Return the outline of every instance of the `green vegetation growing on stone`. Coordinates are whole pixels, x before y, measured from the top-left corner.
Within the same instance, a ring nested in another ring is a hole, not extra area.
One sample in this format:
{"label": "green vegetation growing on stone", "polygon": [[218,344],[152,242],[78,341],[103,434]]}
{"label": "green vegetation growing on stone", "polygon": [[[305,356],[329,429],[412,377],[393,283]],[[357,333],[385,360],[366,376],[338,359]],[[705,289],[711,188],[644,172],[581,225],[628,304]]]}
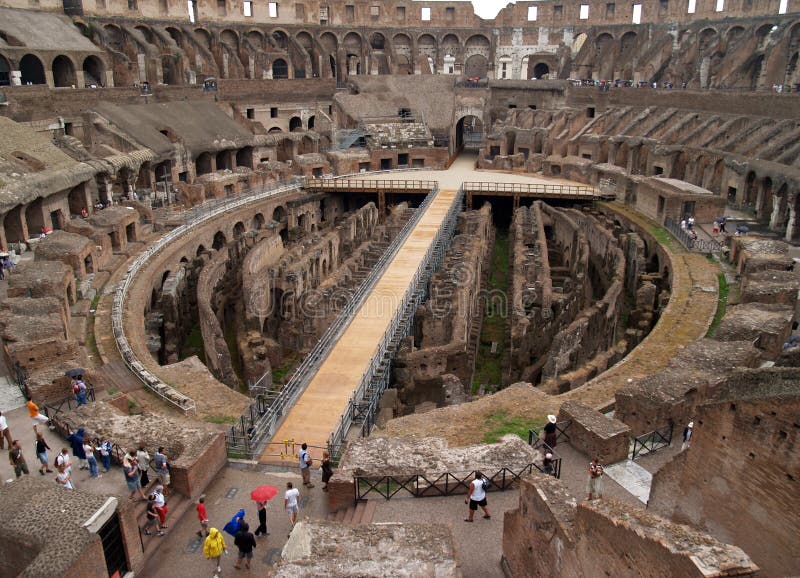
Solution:
{"label": "green vegetation growing on stone", "polygon": [[[506,325],[509,315],[508,289],[509,259],[509,232],[497,229],[492,256],[491,273],[487,289],[489,295],[506,295],[506,300],[488,300],[485,304],[484,316],[482,325],[472,386],[472,393],[477,394],[481,384],[487,385],[487,389],[499,389],[503,382],[503,366]],[[491,347],[493,342],[497,343],[496,353],[491,353]]]}
{"label": "green vegetation growing on stone", "polygon": [[730,289],[724,273],[720,273],[717,275],[719,288],[718,291],[718,300],[716,313],[713,321],[705,337],[712,337],[716,329],[725,315],[726,311],[729,293]]}
{"label": "green vegetation growing on stone", "polygon": [[183,345],[181,358],[185,359],[195,355],[205,364],[205,355],[204,344],[201,330],[199,324],[195,324],[192,328],[191,332],[185,337]]}
{"label": "green vegetation growing on stone", "polygon": [[483,440],[484,443],[497,443],[503,435],[512,434],[518,435],[522,440],[527,442],[530,429],[535,427],[539,428],[543,426],[546,420],[540,416],[535,418],[529,418],[525,416],[510,416],[506,410],[498,410],[488,416],[487,425],[489,429],[484,433]]}

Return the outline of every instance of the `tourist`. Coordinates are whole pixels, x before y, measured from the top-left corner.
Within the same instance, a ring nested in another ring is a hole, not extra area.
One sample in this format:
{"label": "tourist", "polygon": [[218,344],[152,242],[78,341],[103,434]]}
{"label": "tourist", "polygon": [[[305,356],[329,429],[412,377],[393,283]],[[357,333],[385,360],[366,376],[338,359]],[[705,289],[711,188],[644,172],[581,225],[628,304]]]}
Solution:
{"label": "tourist", "polygon": [[588,500],[599,499],[603,498],[603,481],[602,479],[604,472],[599,456],[594,458],[590,464],[588,472],[589,476],[588,481]]}
{"label": "tourist", "polygon": [[219,530],[213,527],[209,529],[209,533],[204,542],[203,550],[205,557],[213,562],[217,574],[221,572],[220,561],[223,554],[227,554],[227,549],[224,538]]}
{"label": "tourist", "polygon": [[63,464],[57,467],[58,472],[56,478],[56,482],[61,485],[66,489],[75,489],[71,481],[71,473]]}
{"label": "tourist", "polygon": [[140,482],[142,487],[145,488],[149,485],[148,471],[151,457],[146,450],[143,444],[139,446],[136,455],[137,463],[139,468],[140,476]]}
{"label": "tourist", "polygon": [[165,488],[169,486],[171,481],[171,477],[169,471],[169,466],[167,462],[167,458],[164,452],[165,448],[161,445],[155,453],[153,457],[153,468],[158,475],[158,480]]}
{"label": "tourist", "polygon": [[5,440],[8,440],[9,448],[10,448],[13,440],[7,423],[6,417],[2,415],[2,412],[0,412],[0,449],[5,449]]}
{"label": "tourist", "polygon": [[719,228],[721,233],[725,234],[726,233],[726,229],[727,219],[723,217],[719,223]]}
{"label": "tourist", "polygon": [[158,522],[159,516],[155,506],[155,495],[149,495],[146,512],[146,522],[143,531],[144,535],[151,535],[149,528],[155,525],[158,536],[163,536],[164,534]]}
{"label": "tourist", "polygon": [[307,450],[308,447],[306,443],[302,443],[301,450],[298,454],[303,485],[309,488],[313,488],[314,486],[310,481],[310,469],[313,461]]}
{"label": "tourist", "polygon": [[71,443],[73,455],[75,457],[79,460],[79,469],[83,470],[88,468],[87,458],[84,450],[85,428],[78,428],[77,432],[71,433],[67,436],[67,440]]}
{"label": "tourist", "polygon": [[331,459],[330,458],[329,453],[326,449],[323,453],[323,456],[321,464],[322,476],[323,487],[322,488],[323,491],[328,491],[328,483],[333,474],[332,465]]}
{"label": "tourist", "polygon": [[545,425],[544,430],[545,435],[544,438],[544,442],[550,449],[554,448],[557,444],[557,417],[551,414],[547,416],[548,423]]}
{"label": "tourist", "polygon": [[76,385],[77,389],[76,398],[78,406],[87,404],[88,400],[87,398],[88,394],[88,390],[83,378],[79,376],[76,380]]}
{"label": "tourist", "polygon": [[298,489],[293,487],[292,482],[287,482],[287,490],[285,493],[285,506],[292,529],[297,521],[299,510],[299,503],[300,493]]}
{"label": "tourist", "polygon": [[691,446],[691,440],[693,432],[693,421],[690,421],[684,429],[682,436],[682,440],[681,451],[685,450]]}
{"label": "tourist", "polygon": [[61,452],[56,458],[54,463],[57,469],[61,466],[64,466],[65,471],[71,474],[72,469],[71,466],[71,459],[69,455],[69,449],[64,447]]}
{"label": "tourist", "polygon": [[201,529],[197,533],[198,537],[208,536],[208,522],[209,522],[205,504],[205,495],[201,495],[198,500],[196,507],[196,509]]}
{"label": "tourist", "polygon": [[54,473],[48,466],[48,457],[47,452],[50,448],[46,442],[42,433],[37,433],[36,448],[37,459],[41,462],[41,466],[39,469],[41,475],[45,475],[45,473]]}
{"label": "tourist", "polygon": [[95,449],[94,445],[88,440],[84,440],[83,447],[84,454],[85,454],[91,478],[96,478],[102,477],[99,473],[98,468],[98,464],[94,453]]}
{"label": "tourist", "polygon": [[238,549],[238,558],[234,568],[241,569],[241,562],[244,560],[246,570],[250,568],[251,561],[253,557],[253,550],[257,545],[254,535],[249,531],[249,527],[247,523],[243,522],[238,533],[236,535],[234,542]]}
{"label": "tourist", "polygon": [[246,513],[244,509],[240,509],[222,529],[233,537],[238,533],[244,521]]}
{"label": "tourist", "polygon": [[266,509],[267,505],[267,502],[257,502],[257,508],[259,521],[259,525],[255,532],[255,536],[265,535],[266,536],[271,535],[267,528],[267,513]]}
{"label": "tourist", "polygon": [[123,470],[127,486],[130,493],[130,500],[133,500],[138,491],[142,501],[146,501],[147,499],[142,490],[138,471],[138,467],[135,459],[129,451],[123,458]]}
{"label": "tourist", "polygon": [[33,421],[34,432],[39,433],[37,428],[39,423],[45,423],[49,422],[49,418],[46,416],[41,414],[37,405],[31,399],[26,402],[27,409],[28,408],[30,417]]}
{"label": "tourist", "polygon": [[12,440],[11,447],[9,450],[9,460],[14,470],[16,477],[19,478],[23,473],[29,475],[28,467],[18,440]]}
{"label": "tourist", "polygon": [[155,508],[159,516],[160,526],[167,529],[166,518],[168,511],[165,501],[162,484],[159,484],[155,486],[151,495],[154,499]]}
{"label": "tourist", "polygon": [[695,222],[695,218],[693,216],[689,216],[687,222],[687,227],[690,231],[694,229]]}
{"label": "tourist", "polygon": [[687,222],[685,218],[680,220],[680,228],[685,231],[687,228]]}
{"label": "tourist", "polygon": [[553,454],[549,451],[545,453],[543,460],[543,464],[542,469],[545,474],[552,475],[554,474],[553,459]]}
{"label": "tourist", "polygon": [[105,474],[110,470],[111,462],[111,458],[112,446],[110,442],[107,438],[103,438],[103,439],[99,446],[99,449],[104,470]]}
{"label": "tourist", "polygon": [[486,491],[487,488],[485,484],[483,475],[481,471],[476,471],[474,479],[470,484],[469,492],[468,496],[465,500],[465,504],[469,504],[468,517],[463,520],[466,522],[473,522],[473,517],[479,505],[484,512],[483,519],[490,519],[491,516],[487,508]]}

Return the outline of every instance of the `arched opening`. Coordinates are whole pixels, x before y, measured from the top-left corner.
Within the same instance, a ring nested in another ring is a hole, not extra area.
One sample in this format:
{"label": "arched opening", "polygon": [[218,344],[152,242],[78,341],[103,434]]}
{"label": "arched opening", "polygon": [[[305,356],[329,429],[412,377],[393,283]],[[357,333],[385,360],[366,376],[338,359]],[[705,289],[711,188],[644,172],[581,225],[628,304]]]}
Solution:
{"label": "arched opening", "polygon": [[546,63],[540,62],[535,64],[533,72],[533,78],[538,79],[543,79],[549,77],[550,69]]}
{"label": "arched opening", "polygon": [[87,196],[85,193],[84,185],[80,185],[70,190],[68,194],[68,201],[69,211],[71,215],[81,215],[85,209],[88,213],[89,207],[87,201]]}
{"label": "arched opening", "polygon": [[24,231],[22,217],[22,207],[19,205],[7,212],[3,218],[3,225],[7,243],[23,242],[27,239]]}
{"label": "arched opening", "polygon": [[105,71],[102,61],[96,56],[88,56],[83,62],[84,83],[86,87],[97,86],[104,87]]}
{"label": "arched opening", "polygon": [[271,127],[268,131],[268,133],[273,134],[277,133],[281,133],[283,132],[281,128],[279,127]]}
{"label": "arched opening", "polygon": [[297,228],[303,231],[307,231],[307,222],[306,215],[302,214],[298,217],[297,222]]}
{"label": "arched opening", "polygon": [[177,85],[181,83],[181,75],[179,70],[180,60],[171,54],[165,54],[161,56],[162,77],[163,83],[167,85]]}
{"label": "arched opening", "polygon": [[207,30],[200,28],[194,30],[195,35],[198,40],[199,44],[206,49],[211,50],[212,46],[212,36]]}
{"label": "arched opening", "polygon": [[284,207],[278,205],[273,211],[272,217],[272,221],[277,223],[284,224],[287,222],[287,213]]}
{"label": "arched opening", "polygon": [[256,213],[253,218],[251,227],[255,230],[260,230],[264,227],[265,221],[264,215],[260,213]]}
{"label": "arched opening", "polygon": [[330,56],[329,54],[329,61],[332,77],[335,78],[337,77],[336,66],[336,61],[335,57],[331,54]]}
{"label": "arched opening", "polygon": [[54,59],[52,67],[54,86],[57,87],[69,87],[75,85],[76,81],[75,72],[75,68],[72,62],[67,56],[59,55]]}
{"label": "arched opening", "polygon": [[212,245],[212,249],[219,250],[227,245],[227,239],[222,231],[217,231],[214,236]]}
{"label": "arched opening", "polygon": [[370,37],[370,45],[373,50],[385,50],[385,38],[380,32],[374,32]]}
{"label": "arched opening", "polygon": [[195,162],[195,168],[197,177],[198,176],[211,173],[212,171],[212,158],[211,153],[207,152],[202,152],[197,158]]}
{"label": "arched opening", "polygon": [[237,35],[233,30],[227,29],[222,31],[220,35],[220,41],[224,44],[228,46],[234,52],[238,51],[239,40]]}
{"label": "arched opening", "polygon": [[273,79],[288,79],[289,75],[288,70],[288,65],[286,61],[282,59],[276,59],[273,63],[272,67]]}
{"label": "arched opening", "polygon": [[289,131],[292,132],[302,129],[302,121],[300,117],[295,116],[290,119],[289,126]]}
{"label": "arched opening", "polygon": [[481,54],[474,54],[468,58],[465,63],[465,68],[464,75],[469,78],[486,78],[488,74],[488,59]]}
{"label": "arched opening", "polygon": [[243,236],[245,232],[245,227],[243,222],[239,221],[234,225],[233,232],[234,239],[237,240]]}
{"label": "arched opening", "polygon": [[456,150],[460,150],[462,147],[468,149],[480,149],[483,133],[483,123],[477,116],[468,115],[458,120],[456,127]]}
{"label": "arched opening", "polygon": [[275,30],[272,34],[273,45],[277,48],[284,51],[288,50],[289,46],[289,39],[287,34],[282,30]]}
{"label": "arched opening", "polygon": [[84,268],[87,275],[95,273],[94,272],[94,266],[93,259],[91,255],[87,255],[84,260]]}
{"label": "arched opening", "polygon": [[231,166],[231,151],[227,150],[217,152],[216,159],[216,171],[226,170],[230,170],[234,167]]}
{"label": "arched opening", "polygon": [[315,125],[315,115],[311,115],[308,120],[308,130],[313,130]]}
{"label": "arched opening", "polygon": [[178,47],[183,47],[183,40],[182,33],[177,29],[173,27],[167,27],[166,30],[169,35],[173,40]]}
{"label": "arched opening", "polygon": [[28,204],[25,210],[25,220],[27,224],[28,234],[32,236],[38,236],[39,233],[45,226],[42,204],[42,198],[38,198]]}
{"label": "arched opening", "polygon": [[0,54],[0,86],[10,86],[10,72],[11,70],[9,61],[4,57]]}
{"label": "arched opening", "polygon": [[757,196],[756,175],[753,171],[749,171],[746,177],[745,182],[744,204],[754,208]]}
{"label": "arched opening", "polygon": [[46,84],[44,68],[40,59],[33,55],[27,53],[20,61],[21,83],[24,85],[29,85]]}
{"label": "arched opening", "polygon": [[195,254],[196,257],[199,257],[206,252],[206,247],[205,249],[204,245],[200,244],[197,248]]}
{"label": "arched opening", "polygon": [[244,147],[236,152],[236,165],[239,166],[252,168],[253,164],[253,147],[248,146]]}
{"label": "arched opening", "polygon": [[136,26],[135,29],[137,31],[142,35],[144,42],[153,45],[158,45],[151,30],[145,26]]}

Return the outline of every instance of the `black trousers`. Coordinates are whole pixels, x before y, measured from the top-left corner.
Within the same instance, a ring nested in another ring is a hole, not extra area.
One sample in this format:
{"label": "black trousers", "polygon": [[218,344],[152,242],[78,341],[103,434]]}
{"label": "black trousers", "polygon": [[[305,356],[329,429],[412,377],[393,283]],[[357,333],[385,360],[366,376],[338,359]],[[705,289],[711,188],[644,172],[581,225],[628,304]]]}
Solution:
{"label": "black trousers", "polygon": [[256,537],[261,534],[268,534],[267,527],[267,522],[266,509],[258,510],[259,525],[255,532]]}

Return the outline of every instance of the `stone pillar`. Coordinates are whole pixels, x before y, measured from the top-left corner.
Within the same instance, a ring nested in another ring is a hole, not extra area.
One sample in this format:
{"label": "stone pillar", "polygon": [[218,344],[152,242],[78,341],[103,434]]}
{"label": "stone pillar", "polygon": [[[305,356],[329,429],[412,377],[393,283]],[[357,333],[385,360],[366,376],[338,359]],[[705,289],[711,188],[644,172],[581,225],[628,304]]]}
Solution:
{"label": "stone pillar", "polygon": [[54,80],[54,76],[52,70],[53,69],[45,69],[45,81],[48,87],[53,88],[55,87]]}
{"label": "stone pillar", "polygon": [[146,55],[140,52],[137,56],[137,61],[139,78],[139,82],[147,82],[147,76]]}

